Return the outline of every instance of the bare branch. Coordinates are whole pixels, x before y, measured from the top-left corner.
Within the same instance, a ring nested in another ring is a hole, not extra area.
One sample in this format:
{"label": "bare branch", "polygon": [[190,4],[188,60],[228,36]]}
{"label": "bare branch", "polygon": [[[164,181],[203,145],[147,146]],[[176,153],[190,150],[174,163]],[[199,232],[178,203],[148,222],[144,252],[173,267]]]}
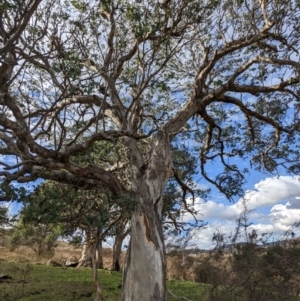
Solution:
{"label": "bare branch", "polygon": [[[14,34],[5,41],[5,45],[4,46],[0,48],[0,54],[2,55],[10,51],[13,46],[14,43],[18,40],[25,29],[31,17],[36,10],[39,5],[42,1],[43,0],[35,0],[31,5],[31,6],[27,12],[27,8],[26,8],[24,16],[21,18],[23,19],[21,23],[18,26]],[[2,12],[0,15],[2,20]]]}

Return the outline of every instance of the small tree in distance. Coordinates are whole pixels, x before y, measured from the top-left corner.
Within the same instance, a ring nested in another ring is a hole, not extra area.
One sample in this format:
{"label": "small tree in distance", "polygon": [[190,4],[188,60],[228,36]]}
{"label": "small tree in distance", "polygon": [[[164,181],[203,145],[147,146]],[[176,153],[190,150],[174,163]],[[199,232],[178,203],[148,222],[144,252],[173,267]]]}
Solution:
{"label": "small tree in distance", "polygon": [[296,228],[300,226],[299,222],[294,224],[282,237],[271,242],[272,234],[260,234],[250,222],[250,212],[247,207],[247,202],[244,201],[244,205],[243,211],[236,222],[236,230],[232,235],[228,236],[218,230],[212,237],[215,246],[209,255],[203,257],[201,261],[195,269],[196,277],[198,281],[210,284],[207,295],[208,300],[215,301],[246,301],[259,300],[263,301],[299,300],[299,289],[298,282],[300,278],[300,239],[295,237],[292,233]]}
{"label": "small tree in distance", "polygon": [[54,253],[54,248],[61,231],[60,227],[58,225],[50,224],[37,224],[30,222],[25,223],[21,215],[17,223],[14,227],[12,232],[11,243],[11,247],[15,248],[19,246],[26,246],[30,248],[35,252],[38,257],[44,256],[48,257],[52,257]]}
{"label": "small tree in distance", "polygon": [[3,235],[4,231],[3,232],[3,227],[9,223],[8,208],[9,207],[3,206],[0,205],[0,235]]}
{"label": "small tree in distance", "polygon": [[[193,0],[138,1],[116,0],[91,1],[85,0],[29,0],[12,2],[4,0],[0,7],[0,70],[0,122],[2,199],[6,200],[12,197],[13,182],[28,183],[41,178],[69,184],[88,190],[96,189],[102,194],[111,195],[117,203],[125,199],[133,199],[137,204],[131,218],[131,236],[123,278],[122,301],[153,300],[166,301],[166,263],[162,225],[163,194],[169,178],[174,173],[173,166],[172,141],[187,146],[188,155],[197,155],[199,168],[204,179],[216,187],[229,198],[241,194],[247,168],[237,166],[235,159],[248,160],[253,168],[278,174],[281,168],[294,174],[300,171],[298,146],[299,140],[299,21],[300,1],[276,1],[254,0],[249,1]],[[104,158],[95,164],[82,164],[77,158],[86,154],[97,141],[106,142],[117,149],[120,160]],[[213,161],[224,166],[219,170],[212,170]]]}
{"label": "small tree in distance", "polygon": [[[21,211],[21,215],[27,223],[19,228],[16,234],[22,233],[27,230],[29,225],[35,229],[41,229],[44,227],[53,228],[57,227],[60,231],[56,237],[57,240],[58,236],[67,238],[74,246],[83,245],[83,250],[82,255],[79,261],[78,267],[85,266],[91,266],[93,269],[93,278],[97,291],[95,300],[102,301],[102,286],[98,279],[97,268],[103,268],[102,247],[102,242],[108,236],[112,235],[112,232],[125,222],[127,222],[132,210],[129,199],[121,204],[126,204],[126,209],[125,211],[108,197],[99,193],[97,190],[85,190],[64,184],[58,184],[51,181],[47,181],[42,184],[26,198],[22,200],[24,206]],[[26,246],[37,237],[33,236],[27,241],[21,240]],[[37,236],[41,239],[43,237]]]}

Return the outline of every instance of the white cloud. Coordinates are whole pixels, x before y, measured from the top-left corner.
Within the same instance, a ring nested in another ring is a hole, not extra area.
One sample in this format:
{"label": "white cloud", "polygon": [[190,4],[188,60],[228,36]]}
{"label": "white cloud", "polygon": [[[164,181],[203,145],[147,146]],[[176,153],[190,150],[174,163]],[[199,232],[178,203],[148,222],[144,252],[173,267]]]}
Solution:
{"label": "white cloud", "polygon": [[[279,236],[285,231],[289,230],[294,223],[300,221],[300,177],[283,176],[278,178],[267,178],[254,185],[255,190],[250,190],[245,193],[244,200],[246,200],[248,210],[254,210],[249,217],[251,222],[255,222],[251,228],[255,228],[259,234],[266,233],[273,233],[274,236]],[[240,215],[243,209],[243,198],[234,204],[217,202],[213,200],[204,203],[199,198],[193,207],[200,212],[197,217],[205,221],[210,220],[214,221],[205,229],[200,230],[195,239],[198,243],[199,248],[209,248],[212,244],[212,234],[218,229],[228,235],[234,232],[236,224],[236,220]],[[186,216],[182,219],[185,221],[191,220],[190,216]],[[300,236],[300,231],[296,232]],[[255,210],[259,209],[259,212]]]}
{"label": "white cloud", "polygon": [[285,204],[278,204],[272,207],[270,211],[269,218],[270,216],[270,222],[278,229],[283,231],[287,231],[291,226],[292,225],[300,220],[300,209],[290,209],[289,204],[289,202]]}
{"label": "white cloud", "polygon": [[214,234],[214,233],[218,232],[225,233],[228,235],[234,234],[235,230],[235,223],[233,222],[223,222],[217,221],[210,224],[205,228],[198,230],[196,230],[196,232],[193,238],[193,242],[191,242],[191,244],[195,244],[198,248],[203,249],[209,249],[213,248],[213,243],[212,238]]}
{"label": "white cloud", "polygon": [[245,199],[250,201],[248,203],[249,209],[255,209],[266,206],[276,204],[285,200],[290,200],[293,204],[297,203],[300,209],[300,200],[296,198],[300,196],[300,184],[299,177],[282,176],[278,178],[267,178],[261,181],[255,185],[255,190],[249,191],[245,194]]}

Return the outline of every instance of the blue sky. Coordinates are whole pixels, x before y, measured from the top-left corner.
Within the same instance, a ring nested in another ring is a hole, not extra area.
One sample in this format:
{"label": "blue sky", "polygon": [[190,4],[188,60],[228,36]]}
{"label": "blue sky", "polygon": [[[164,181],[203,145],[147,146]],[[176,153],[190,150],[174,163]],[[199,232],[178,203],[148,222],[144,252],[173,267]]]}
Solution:
{"label": "blue sky", "polygon": [[[255,172],[249,176],[249,180],[244,197],[246,201],[248,209],[253,211],[249,215],[250,220],[253,224],[249,229],[256,229],[259,235],[266,233],[272,233],[277,240],[285,231],[289,230],[294,223],[300,221],[300,177],[296,176],[264,177],[266,176]],[[208,222],[206,229],[199,230],[193,239],[193,244],[195,244],[200,248],[207,249],[212,247],[212,234],[218,230],[228,235],[234,232],[236,225],[236,220],[240,215],[243,210],[242,202],[242,198],[233,203],[228,201],[225,197],[221,196],[217,191],[213,191],[208,201],[204,203],[201,199],[197,199],[195,207],[199,212],[198,218]],[[190,216],[186,215],[183,220],[187,221],[190,220]],[[296,235],[300,235],[300,231],[295,230]]]}
{"label": "blue sky", "polygon": [[[245,197],[248,201],[249,209],[253,210],[250,218],[253,225],[260,233],[271,232],[277,237],[293,225],[292,224],[300,219],[300,182],[297,177],[287,176],[284,172],[280,178],[276,177],[250,169],[248,162],[235,157],[231,160],[239,167],[249,167],[250,173],[246,175],[247,184],[243,187],[245,190]],[[199,212],[198,218],[208,223],[207,228],[199,231],[196,236],[198,237],[196,242],[199,248],[210,248],[212,235],[217,229],[229,234],[234,231],[236,218],[238,218],[242,210],[240,206],[241,200],[237,197],[234,203],[229,202],[217,189],[212,186],[207,184],[204,180],[199,180],[198,185],[208,185],[212,190],[210,197],[206,203],[198,199],[195,207]],[[215,175],[224,168],[218,162],[213,165],[209,165],[208,170],[212,172],[211,176]],[[14,214],[21,208],[21,204],[10,204],[10,212]],[[245,101],[252,103],[258,99],[250,94],[243,95]],[[231,117],[230,121],[238,120],[243,117],[241,113],[237,113],[236,115]],[[273,84],[279,80],[275,74],[268,84]],[[176,93],[175,96],[178,100],[183,102],[182,93]],[[184,215],[183,219],[189,221],[192,217]],[[202,176],[196,175],[195,180]],[[29,188],[33,184],[27,184]],[[191,141],[192,146],[194,141]]]}
{"label": "blue sky", "polygon": [[[258,229],[258,235],[266,232],[271,233],[276,237],[278,237],[291,227],[294,223],[300,220],[300,177],[287,175],[283,173],[280,177],[270,175],[250,169],[250,173],[245,175],[247,182],[244,187],[245,195],[249,209],[253,210],[250,215],[250,220],[253,224],[252,228]],[[214,232],[219,230],[229,235],[234,231],[236,225],[235,221],[239,216],[242,211],[241,203],[242,199],[236,198],[235,202],[231,202],[215,188],[203,180],[199,174],[194,179],[201,179],[197,183],[202,188],[208,187],[212,189],[210,196],[206,202],[200,199],[196,199],[195,208],[199,213],[197,218],[209,223],[205,229],[198,230],[191,243],[202,249],[207,249],[212,247],[212,237]],[[10,203],[10,211],[13,215],[21,208],[21,204]],[[216,175],[223,167],[217,163],[208,167]],[[247,162],[237,158],[235,163],[239,166],[248,166]],[[187,215],[183,217],[183,221],[192,221],[191,216]],[[23,186],[31,187],[32,184],[18,184],[18,186]],[[296,235],[300,235],[300,231],[295,231]],[[128,244],[128,240],[123,243]]]}

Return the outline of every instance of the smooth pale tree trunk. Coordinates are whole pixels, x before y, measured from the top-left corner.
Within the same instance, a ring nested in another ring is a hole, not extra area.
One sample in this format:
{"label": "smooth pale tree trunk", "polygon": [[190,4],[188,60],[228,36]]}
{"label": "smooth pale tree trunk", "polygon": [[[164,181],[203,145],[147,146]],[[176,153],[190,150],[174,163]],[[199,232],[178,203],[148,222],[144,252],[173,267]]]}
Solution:
{"label": "smooth pale tree trunk", "polygon": [[81,254],[81,258],[79,260],[78,266],[76,267],[85,267],[90,266],[91,260],[91,253],[89,249],[88,251],[88,247],[86,243],[83,246],[82,252]]}
{"label": "smooth pale tree trunk", "polygon": [[[86,237],[85,242],[83,246],[81,257],[79,261],[79,263],[77,267],[92,267],[92,263],[93,249],[96,248],[95,255],[96,253],[95,261],[98,268],[103,268],[103,257],[102,252],[103,254],[102,241],[101,234],[101,229],[96,230],[98,231],[94,231],[86,230]],[[98,243],[98,245],[94,245]]]}
{"label": "smooth pale tree trunk", "polygon": [[88,230],[86,230],[86,236],[85,243],[84,243],[81,255],[78,266],[76,267],[88,267],[92,265],[92,251],[91,236],[91,232]]}
{"label": "smooth pale tree trunk", "polygon": [[[136,301],[140,300],[151,301],[166,301],[166,289],[165,285],[166,277],[166,263],[164,246],[160,227],[158,222],[156,225],[148,221],[148,216],[140,210],[135,212],[131,222],[136,224],[131,230],[131,238],[127,254],[126,262],[124,267],[123,284],[123,290],[122,301]],[[152,230],[150,227],[153,225]]]}
{"label": "smooth pale tree trunk", "polygon": [[78,267],[84,267],[91,266],[93,273],[93,279],[96,290],[96,296],[94,301],[102,301],[103,299],[102,295],[103,291],[102,286],[99,280],[98,275],[97,269],[102,265],[103,268],[102,245],[102,239],[101,235],[102,231],[98,228],[97,230],[86,230],[86,240],[83,249],[81,258],[79,262]]}
{"label": "smooth pale tree trunk", "polygon": [[[162,133],[160,139],[154,141],[154,146],[147,165],[138,173],[133,174],[133,186],[140,204],[133,214],[131,221],[131,237],[124,267],[123,282],[122,301],[166,301],[166,261],[162,227],[162,217],[161,213],[162,207],[162,195],[167,181],[170,175],[172,168],[170,145],[168,139]],[[134,166],[135,171],[140,167]]]}
{"label": "smooth pale tree trunk", "polygon": [[114,271],[120,271],[120,259],[122,251],[122,244],[126,236],[129,234],[130,230],[131,229],[127,229],[126,231],[126,226],[127,220],[120,224],[120,226],[115,237],[115,241],[113,247],[113,260],[111,270]]}

